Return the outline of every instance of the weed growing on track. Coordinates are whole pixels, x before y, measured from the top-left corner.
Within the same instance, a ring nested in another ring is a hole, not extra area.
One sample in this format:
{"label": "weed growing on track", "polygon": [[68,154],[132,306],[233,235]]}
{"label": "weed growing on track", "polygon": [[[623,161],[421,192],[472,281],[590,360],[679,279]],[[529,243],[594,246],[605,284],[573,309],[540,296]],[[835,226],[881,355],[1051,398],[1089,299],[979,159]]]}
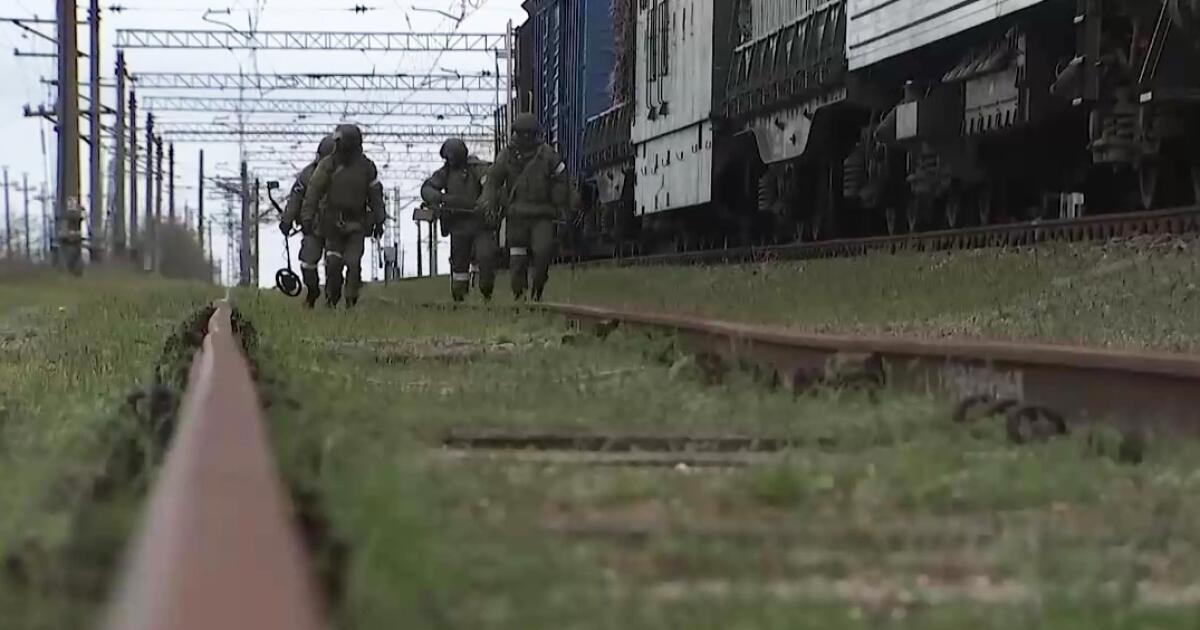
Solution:
{"label": "weed growing on track", "polygon": [[[736,374],[711,387],[674,352],[669,341],[617,331],[604,340],[570,334],[554,319],[511,311],[417,306],[432,285],[406,284],[372,294],[357,312],[306,311],[277,295],[242,295],[238,307],[259,330],[258,362],[267,378],[272,430],[280,462],[292,483],[320,496],[332,537],[349,544],[348,562],[340,568],[339,628],[354,629],[405,627],[540,628],[780,627],[1054,628],[1193,627],[1200,565],[1194,557],[1200,540],[1190,525],[1200,518],[1196,444],[1152,441],[1142,466],[1125,465],[1093,450],[1082,432],[1045,445],[1009,446],[999,422],[953,425],[948,407],[926,397],[885,390],[874,403],[865,394],[834,390],[796,398]],[[740,469],[633,468],[454,458],[437,446],[447,428],[472,427],[590,431],[709,432],[797,436],[814,446],[788,451],[769,463]]]}
{"label": "weed growing on track", "polygon": [[137,489],[123,483],[113,488],[101,481],[125,464],[114,460],[140,430],[125,401],[131,390],[146,381],[162,354],[163,340],[182,319],[213,298],[211,287],[164,282],[143,276],[94,273],[82,281],[44,272],[0,281],[0,618],[3,628],[59,628],[88,626],[105,595],[121,542],[139,511]]}
{"label": "weed growing on track", "polygon": [[739,320],[780,324],[814,332],[876,332],[929,336],[1034,339],[1118,347],[1193,350],[1200,348],[1200,318],[1195,315],[1200,299],[1200,272],[1195,241],[1134,240],[1101,244],[1050,244],[1022,250],[988,250],[923,254],[875,255],[859,258],[702,268],[674,267],[579,270],[558,269],[548,293],[549,299],[592,304],[621,305]]}

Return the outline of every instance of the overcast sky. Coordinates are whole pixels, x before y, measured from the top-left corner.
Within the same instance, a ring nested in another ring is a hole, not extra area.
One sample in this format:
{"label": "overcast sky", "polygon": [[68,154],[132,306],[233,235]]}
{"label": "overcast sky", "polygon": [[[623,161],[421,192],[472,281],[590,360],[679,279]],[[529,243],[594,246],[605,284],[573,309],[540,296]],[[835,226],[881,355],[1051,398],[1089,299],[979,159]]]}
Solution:
{"label": "overcast sky", "polygon": [[[258,30],[473,32],[502,33],[508,21],[518,24],[527,17],[514,0],[102,0],[102,75],[113,77],[116,30],[139,28],[188,29],[226,29],[215,20],[245,32],[255,18]],[[126,55],[130,73],[146,72],[347,73],[421,73],[455,71],[470,73],[496,69],[496,58],[485,53],[393,53],[389,52],[237,51],[129,50]],[[27,172],[31,186],[53,185],[55,140],[51,126],[23,116],[24,105],[53,105],[54,97],[40,79],[55,76],[54,59],[15,57],[12,51],[52,52],[52,45],[5,22],[0,27],[0,133],[6,149],[0,158],[15,186]],[[204,148],[207,174],[235,176],[238,163],[238,144],[176,143],[176,206],[180,212],[197,207],[198,150]],[[280,91],[266,93],[248,92],[247,99],[271,98],[406,102],[497,102],[493,93],[449,91],[394,92]],[[399,186],[402,196],[414,196],[420,184],[419,174],[437,167],[437,162],[416,163],[398,155],[405,152],[436,153],[440,143],[407,147],[395,142],[381,144],[367,135],[368,152],[383,169],[387,193]],[[265,181],[304,165],[263,156],[273,151],[291,157],[316,148],[246,144]],[[260,279],[268,285],[284,261],[282,238],[272,224],[261,227]],[[0,17],[54,17],[54,0],[0,0]],[[411,200],[397,210],[389,201],[389,215],[400,218],[406,273],[415,274],[415,229],[411,219]],[[231,282],[237,259],[230,261],[224,225],[214,225],[215,256],[223,262],[223,282]],[[164,112],[155,114],[162,121],[194,122],[233,121],[235,114]],[[147,90],[138,94],[140,100],[155,96],[200,96],[237,97],[237,91]],[[431,118],[363,116],[351,123],[438,123]],[[220,220],[226,211],[225,202],[209,193],[205,211]],[[298,121],[295,115],[253,114],[250,122]],[[87,205],[87,146],[81,144],[82,194]],[[439,272],[448,272],[448,240],[439,245]],[[23,212],[20,193],[13,192],[14,223],[20,226]],[[337,124],[337,116],[309,116],[303,123]],[[364,257],[364,275],[370,279],[381,272],[372,269],[373,252]],[[79,28],[79,48],[87,52],[88,32],[85,24]],[[101,98],[105,105],[115,106],[115,91],[106,88]],[[32,201],[36,241],[41,207]],[[80,80],[88,79],[87,59],[80,59]],[[87,1],[79,0],[79,20],[87,19]],[[480,155],[490,156],[491,146],[471,146]],[[468,119],[446,119],[445,124],[468,123]],[[42,27],[46,34],[54,36],[53,24]],[[364,13],[354,13],[355,5],[371,9]],[[293,266],[299,245],[292,241]],[[466,14],[459,24],[449,17]],[[473,122],[490,125],[490,118]],[[285,192],[291,181],[282,181]],[[79,127],[86,134],[86,120]]]}

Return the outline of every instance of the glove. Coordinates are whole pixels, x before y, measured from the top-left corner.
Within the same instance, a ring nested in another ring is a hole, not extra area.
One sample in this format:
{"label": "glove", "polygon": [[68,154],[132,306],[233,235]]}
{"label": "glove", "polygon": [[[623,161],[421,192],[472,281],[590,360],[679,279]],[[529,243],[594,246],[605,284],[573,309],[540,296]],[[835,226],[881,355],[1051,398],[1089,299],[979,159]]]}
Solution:
{"label": "glove", "polygon": [[382,223],[378,223],[374,225],[371,234],[372,238],[377,239],[381,238],[384,233],[384,227]]}
{"label": "glove", "polygon": [[281,220],[278,225],[280,231],[284,236],[288,236],[290,234],[292,227],[292,222],[287,220]]}

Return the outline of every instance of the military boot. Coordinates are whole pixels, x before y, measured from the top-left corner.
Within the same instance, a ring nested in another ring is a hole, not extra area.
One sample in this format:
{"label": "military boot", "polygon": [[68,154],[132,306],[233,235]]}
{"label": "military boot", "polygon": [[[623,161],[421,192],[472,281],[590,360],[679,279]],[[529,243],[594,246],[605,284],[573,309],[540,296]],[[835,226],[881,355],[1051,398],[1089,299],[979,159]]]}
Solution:
{"label": "military boot", "polygon": [[456,281],[452,283],[452,298],[454,302],[463,302],[469,290],[469,284],[465,281]]}
{"label": "military boot", "polygon": [[316,286],[310,286],[307,290],[305,301],[305,308],[311,309],[315,307],[315,305],[321,294],[320,288]]}
{"label": "military boot", "polygon": [[532,289],[531,296],[534,302],[541,302],[543,294],[544,289],[545,288],[541,286],[537,286]]}
{"label": "military boot", "polygon": [[330,292],[326,297],[326,303],[327,307],[332,309],[337,307],[337,306],[340,301],[340,295]]}
{"label": "military boot", "polygon": [[349,310],[353,308],[357,305],[358,301],[358,296],[347,296],[345,302],[345,309]]}

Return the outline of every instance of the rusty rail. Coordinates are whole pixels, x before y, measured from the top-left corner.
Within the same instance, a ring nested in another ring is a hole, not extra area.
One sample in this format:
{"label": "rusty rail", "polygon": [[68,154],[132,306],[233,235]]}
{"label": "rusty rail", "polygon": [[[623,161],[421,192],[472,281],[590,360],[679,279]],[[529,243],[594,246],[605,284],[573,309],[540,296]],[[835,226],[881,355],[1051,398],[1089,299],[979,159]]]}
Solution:
{"label": "rusty rail", "polygon": [[1089,216],[1073,219],[1036,220],[1027,222],[936,231],[923,233],[833,240],[805,243],[727,248],[591,260],[574,262],[575,267],[639,266],[705,264],[730,264],[782,260],[801,260],[860,256],[875,252],[894,253],[908,251],[925,252],[1004,247],[1028,246],[1046,242],[1077,242],[1156,234],[1182,234],[1200,232],[1200,205],[1165,210]]}
{"label": "rusty rail", "polygon": [[542,308],[577,323],[611,329],[614,324],[675,333],[690,351],[770,367],[783,383],[797,385],[819,381],[829,373],[831,363],[858,363],[895,385],[912,387],[965,401],[975,399],[1009,403],[1010,423],[1045,412],[1070,421],[1104,421],[1125,429],[1167,429],[1200,434],[1200,355],[1114,351],[1069,346],[1012,342],[924,340],[897,337],[800,334],[785,329],[673,315],[565,304],[545,304]]}
{"label": "rusty rail", "polygon": [[176,431],[133,546],[133,552],[106,626],[114,630],[250,630],[315,630],[321,626],[316,592],[286,494],[273,466],[255,387],[247,364],[232,332],[230,303],[221,300],[211,318],[203,346],[194,359]]}

